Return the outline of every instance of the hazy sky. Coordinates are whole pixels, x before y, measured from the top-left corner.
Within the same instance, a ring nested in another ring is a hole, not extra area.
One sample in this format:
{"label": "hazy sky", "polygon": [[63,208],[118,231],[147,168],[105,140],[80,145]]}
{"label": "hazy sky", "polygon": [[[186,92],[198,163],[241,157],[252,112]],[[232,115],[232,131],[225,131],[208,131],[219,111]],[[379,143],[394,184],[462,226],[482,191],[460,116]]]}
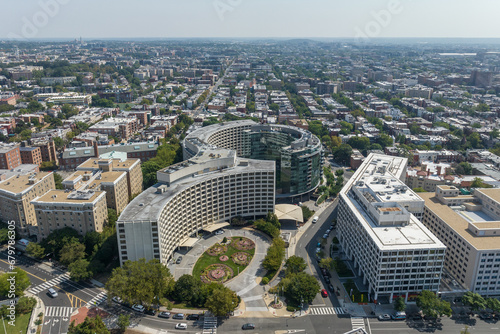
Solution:
{"label": "hazy sky", "polygon": [[0,38],[22,37],[27,38],[82,38],[171,37],[355,37],[360,34],[375,37],[500,37],[500,22],[497,17],[500,12],[500,1],[495,0],[306,0],[94,0],[0,0],[2,11],[0,22]]}

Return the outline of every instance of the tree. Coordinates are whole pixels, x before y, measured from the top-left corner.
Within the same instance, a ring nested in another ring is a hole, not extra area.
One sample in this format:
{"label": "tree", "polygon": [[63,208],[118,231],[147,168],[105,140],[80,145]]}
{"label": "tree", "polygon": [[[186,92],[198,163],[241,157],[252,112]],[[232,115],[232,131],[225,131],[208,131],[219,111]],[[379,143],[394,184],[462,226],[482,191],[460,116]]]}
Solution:
{"label": "tree", "polygon": [[69,327],[68,334],[111,334],[106,327],[105,323],[103,322],[101,317],[98,315],[95,317],[86,317],[83,323],[75,326],[75,321],[72,322]]}
{"label": "tree", "polygon": [[278,229],[281,228],[281,225],[276,215],[272,212],[268,212],[266,216],[266,221],[270,223],[274,226],[278,228]]}
{"label": "tree", "polygon": [[64,147],[65,143],[63,139],[59,137],[55,137],[54,139],[54,143],[57,149],[62,149]]}
{"label": "tree", "polygon": [[45,254],[45,250],[40,244],[33,242],[29,242],[29,243],[26,247],[26,253],[31,256],[35,258],[40,259],[44,257],[46,253]]}
{"label": "tree", "polygon": [[286,274],[293,274],[298,273],[304,271],[307,266],[305,260],[301,257],[294,255],[290,257],[289,257],[286,262],[285,264],[286,268]]}
{"label": "tree", "polygon": [[210,312],[216,316],[225,316],[236,309],[238,307],[239,301],[238,297],[233,291],[226,287],[222,285],[218,285],[218,287],[211,292],[206,301],[205,306]]}
{"label": "tree", "polygon": [[119,314],[117,322],[120,332],[124,333],[126,330],[130,325],[130,315],[126,314]]}
{"label": "tree", "polygon": [[300,272],[300,273],[292,275],[290,278],[290,282],[284,287],[287,297],[289,298],[297,304],[304,302],[304,303],[308,303],[312,302],[314,298],[320,290],[320,286],[318,282],[315,277],[304,272]]}
{"label": "tree", "polygon": [[484,183],[482,179],[476,176],[471,184],[471,188],[491,188],[494,186]]}
{"label": "tree", "polygon": [[472,175],[473,171],[473,168],[471,164],[467,162],[463,162],[459,163],[455,170],[456,173],[460,175]]}
{"label": "tree", "polygon": [[69,270],[71,279],[78,282],[79,281],[85,280],[91,278],[93,274],[89,269],[89,261],[85,259],[79,259],[69,264],[68,269]]}
{"label": "tree", "polygon": [[320,268],[324,268],[330,270],[334,269],[334,262],[332,258],[331,257],[327,257],[320,260],[319,264]]}
{"label": "tree", "polygon": [[23,296],[24,290],[28,288],[31,284],[28,276],[26,272],[19,268],[14,268],[11,272],[13,273],[6,273],[0,276],[0,296],[12,298],[9,295],[10,287],[13,277],[15,280],[15,289],[14,293],[16,297]]}
{"label": "tree", "polygon": [[383,148],[392,146],[393,144],[393,138],[386,134],[381,134],[379,138],[378,137],[378,142]]}
{"label": "tree", "polygon": [[163,265],[157,260],[153,260],[146,262],[144,258],[137,261],[127,261],[120,267],[114,269],[111,276],[106,284],[106,288],[110,297],[118,296],[126,302],[133,304],[139,303],[145,305],[152,305],[156,300],[156,296],[165,295],[172,279],[172,277],[167,267]]}
{"label": "tree", "polygon": [[45,171],[52,171],[57,169],[57,166],[54,161],[43,161],[40,166],[40,170]]}
{"label": "tree", "polygon": [[426,192],[426,190],[420,187],[416,187],[418,188],[414,188],[413,191],[417,193],[421,193]]}
{"label": "tree", "polygon": [[499,300],[495,298],[490,298],[486,299],[486,307],[495,313],[500,313],[500,300]]}
{"label": "tree", "polygon": [[278,237],[273,239],[271,246],[268,248],[267,253],[264,259],[262,264],[264,268],[270,271],[277,271],[280,267],[284,258],[285,254],[285,242],[280,238]]}
{"label": "tree", "polygon": [[190,301],[192,296],[195,295],[200,288],[202,283],[200,279],[191,275],[187,274],[183,275],[175,282],[173,294],[174,299],[178,302]]}
{"label": "tree", "polygon": [[54,172],[53,175],[55,183],[56,189],[60,189],[60,190],[64,189],[64,185],[63,187],[62,182],[63,181],[62,176],[59,174]]}
{"label": "tree", "polygon": [[480,294],[471,292],[472,291],[467,291],[462,298],[462,303],[470,307],[472,311],[477,312],[486,308],[486,301]]}
{"label": "tree", "polygon": [[85,245],[75,240],[75,241],[68,243],[62,247],[60,251],[59,260],[63,265],[67,266],[76,261],[85,258]]}
{"label": "tree", "polygon": [[394,309],[399,312],[405,311],[406,307],[405,301],[403,297],[399,297],[395,300],[394,305]]}
{"label": "tree", "polygon": [[444,315],[451,316],[451,312],[452,314],[450,303],[447,302],[440,299],[432,292],[427,290],[423,290],[417,298],[417,305],[422,311],[424,315],[433,318],[438,318]]}
{"label": "tree", "polygon": [[273,238],[278,238],[280,233],[280,231],[277,227],[263,219],[259,219],[254,222],[255,227],[259,230],[260,230],[267,234]]}
{"label": "tree", "polygon": [[116,224],[117,219],[118,221],[118,216],[116,210],[112,209],[113,208],[108,208],[108,218],[107,222],[108,226],[115,226]]}
{"label": "tree", "polygon": [[356,137],[352,137],[348,140],[348,144],[353,148],[361,150],[365,150],[370,146],[370,142],[369,138],[360,136],[354,136]]}
{"label": "tree", "polygon": [[35,298],[31,297],[20,297],[16,305],[16,313],[21,314],[25,314],[29,312],[35,307],[37,302]]}
{"label": "tree", "polygon": [[335,151],[333,154],[335,161],[345,165],[349,163],[351,155],[352,155],[352,148],[350,145],[346,144],[341,144]]}

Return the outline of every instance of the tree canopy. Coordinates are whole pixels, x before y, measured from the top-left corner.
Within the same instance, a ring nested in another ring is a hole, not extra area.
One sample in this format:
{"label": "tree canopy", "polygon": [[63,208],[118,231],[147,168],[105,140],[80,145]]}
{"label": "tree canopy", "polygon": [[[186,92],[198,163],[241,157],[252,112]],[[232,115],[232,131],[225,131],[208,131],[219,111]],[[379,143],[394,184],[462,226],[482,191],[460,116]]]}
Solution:
{"label": "tree canopy", "polygon": [[438,318],[444,315],[451,316],[452,312],[451,307],[449,302],[444,301],[440,299],[432,292],[427,290],[423,290],[417,298],[417,305],[421,310],[425,316],[434,318]]}

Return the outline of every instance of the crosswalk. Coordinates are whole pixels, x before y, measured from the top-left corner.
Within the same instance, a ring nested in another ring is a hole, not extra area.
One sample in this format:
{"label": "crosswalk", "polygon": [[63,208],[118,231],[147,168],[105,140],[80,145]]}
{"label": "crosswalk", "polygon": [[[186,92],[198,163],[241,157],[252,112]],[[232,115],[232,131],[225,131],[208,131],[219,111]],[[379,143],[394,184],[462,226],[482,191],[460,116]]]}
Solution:
{"label": "crosswalk", "polygon": [[310,310],[310,314],[313,315],[329,315],[342,314],[346,314],[346,310],[340,307],[311,307]]}
{"label": "crosswalk", "polygon": [[86,305],[86,307],[92,306],[99,305],[107,299],[107,294],[106,292],[102,292],[100,293],[89,301]]}
{"label": "crosswalk", "polygon": [[75,309],[71,307],[52,307],[50,306],[45,308],[45,317],[56,317],[69,318]]}
{"label": "crosswalk", "polygon": [[70,276],[68,274],[64,274],[35,287],[29,289],[28,292],[32,293],[33,294],[37,294],[43,291],[56,285],[69,280]]}
{"label": "crosswalk", "polygon": [[360,317],[351,317],[352,330],[356,329],[360,328],[365,329],[365,323],[364,318]]}
{"label": "crosswalk", "polygon": [[203,329],[202,334],[216,334],[217,332],[217,318],[215,317],[205,316],[204,319]]}

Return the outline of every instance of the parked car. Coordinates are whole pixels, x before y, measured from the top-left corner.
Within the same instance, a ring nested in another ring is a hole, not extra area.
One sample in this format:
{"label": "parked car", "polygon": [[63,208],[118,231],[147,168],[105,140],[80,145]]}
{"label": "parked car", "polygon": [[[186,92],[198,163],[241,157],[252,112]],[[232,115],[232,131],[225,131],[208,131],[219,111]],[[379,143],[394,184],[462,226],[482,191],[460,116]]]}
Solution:
{"label": "parked car", "polygon": [[172,319],[184,319],[184,314],[180,313],[178,313],[174,315],[173,314]]}
{"label": "parked car", "polygon": [[225,231],[221,229],[220,229],[216,231],[215,230],[215,235],[220,235],[225,233]]}
{"label": "parked car", "polygon": [[493,316],[489,313],[481,313],[480,315],[479,313],[479,318],[482,320],[492,320],[493,318]]}
{"label": "parked car", "polygon": [[160,312],[158,315],[159,318],[164,318],[169,319],[171,315],[171,313],[169,312]]}
{"label": "parked car", "polygon": [[177,323],[175,327],[175,329],[187,329],[187,324],[185,323]]}
{"label": "parked car", "polygon": [[246,330],[255,329],[255,325],[252,323],[247,323],[242,326],[242,330]]}
{"label": "parked car", "polygon": [[331,229],[327,229],[325,233],[326,234],[328,234],[329,235],[331,231]]}
{"label": "parked car", "polygon": [[152,308],[146,308],[144,313],[148,315],[155,316],[156,314],[156,310],[155,310]]}
{"label": "parked car", "polygon": [[326,284],[330,284],[330,280],[328,276],[324,276],[324,279]]}
{"label": "parked car", "polygon": [[319,218],[320,217],[316,216],[314,217],[313,218],[312,223],[316,223],[319,219]]}
{"label": "parked car", "polygon": [[142,305],[138,304],[134,304],[133,306],[132,304],[132,310],[136,311],[137,312],[143,313],[145,311],[145,307]]}
{"label": "parked car", "polygon": [[391,315],[387,314],[382,314],[384,315],[380,315],[377,317],[379,321],[387,321],[391,320]]}
{"label": "parked car", "polygon": [[123,302],[123,301],[120,297],[116,296],[112,298],[112,301],[117,302],[115,303],[122,304]]}
{"label": "parked car", "polygon": [[323,236],[324,239],[327,239],[328,238],[328,234],[326,232]]}
{"label": "parked car", "polygon": [[180,264],[182,260],[182,256],[179,256],[176,261],[176,264]]}
{"label": "parked car", "polygon": [[335,226],[333,224],[331,225],[330,226],[330,230],[333,230]]}
{"label": "parked car", "polygon": [[188,315],[187,315],[186,319],[189,320],[199,320],[200,316],[199,314],[190,314]]}
{"label": "parked car", "polygon": [[321,252],[321,248],[317,247],[316,249],[316,253],[317,253]]}
{"label": "parked car", "polygon": [[329,283],[328,288],[330,292],[334,292],[335,290],[332,284],[330,284]]}
{"label": "parked car", "polygon": [[322,297],[326,298],[327,296],[328,298],[328,293],[326,289],[322,289],[321,292]]}
{"label": "parked car", "polygon": [[49,288],[47,293],[48,293],[49,296],[53,298],[59,297],[58,296],[58,294],[56,290],[52,288]]}

